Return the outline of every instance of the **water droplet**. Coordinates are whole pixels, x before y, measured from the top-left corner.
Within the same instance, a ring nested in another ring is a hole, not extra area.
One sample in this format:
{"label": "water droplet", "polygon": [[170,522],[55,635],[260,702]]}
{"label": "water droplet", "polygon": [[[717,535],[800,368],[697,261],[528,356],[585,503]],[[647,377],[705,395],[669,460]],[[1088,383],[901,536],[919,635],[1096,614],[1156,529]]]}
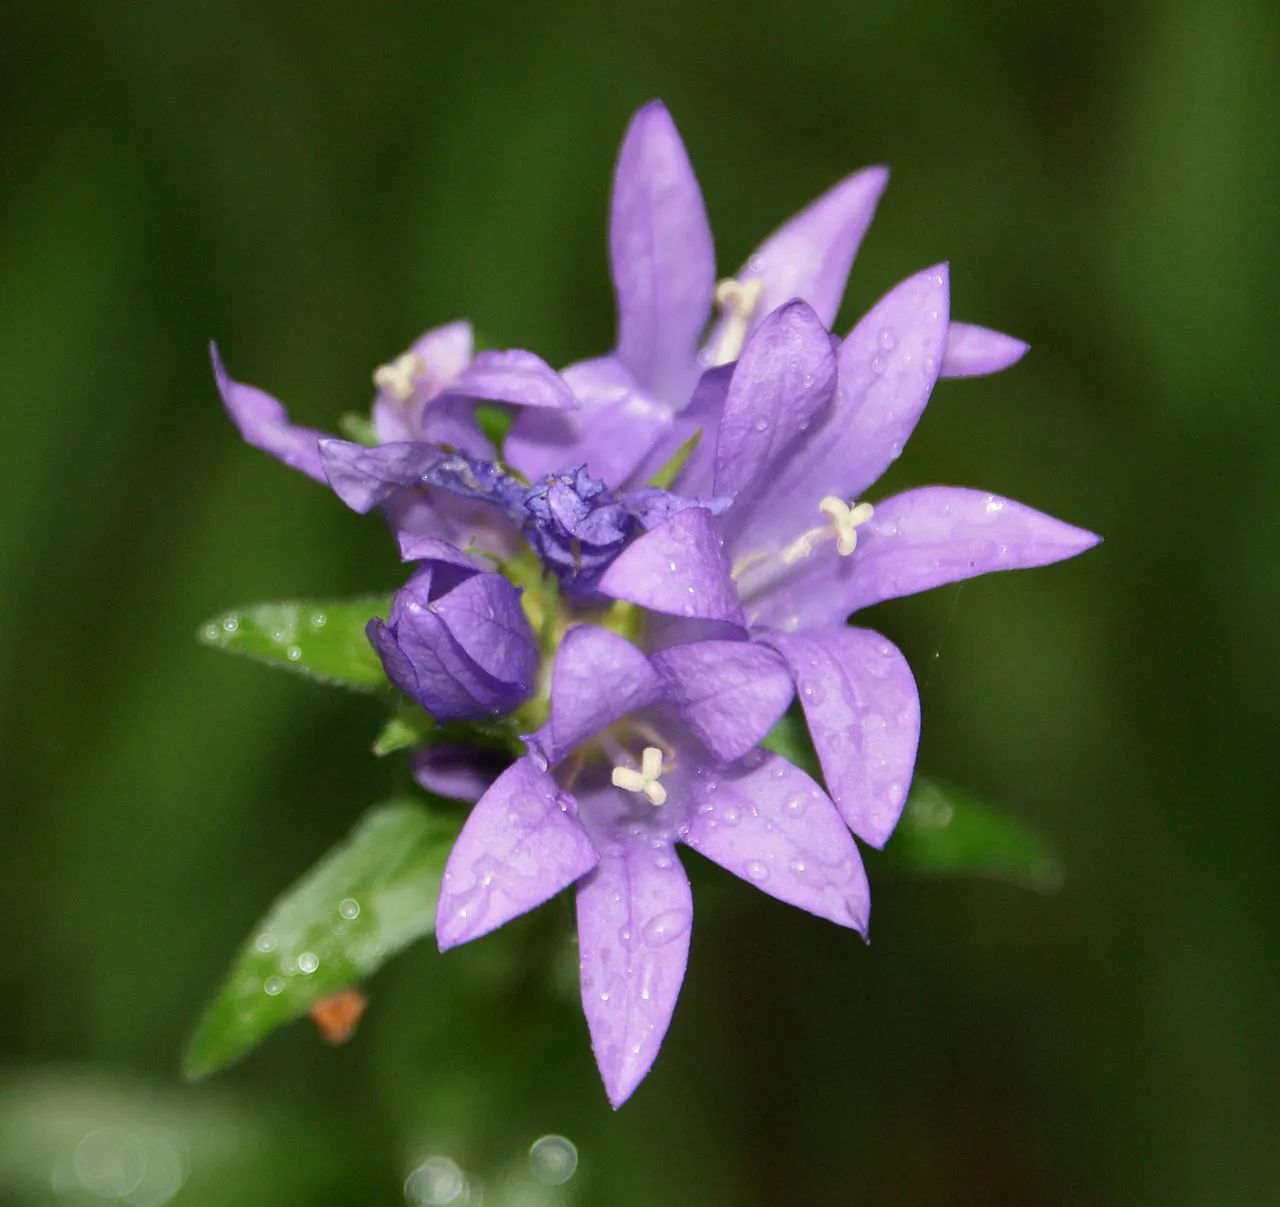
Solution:
{"label": "water droplet", "polygon": [[879,355],[875,355],[871,362],[871,369],[874,374],[879,375],[883,373],[885,368],[885,360]]}
{"label": "water droplet", "polygon": [[230,614],[222,619],[222,628],[227,632],[235,632],[239,627],[240,622],[238,616],[234,614]]}
{"label": "water droplet", "polygon": [[358,917],[360,912],[360,905],[354,898],[346,898],[340,902],[338,910],[342,917],[352,920]]}
{"label": "water droplet", "polygon": [[275,996],[281,993],[285,987],[285,982],[283,978],[278,976],[273,976],[268,978],[264,981],[263,988],[265,993],[270,996]]}
{"label": "water droplet", "polygon": [[315,972],[319,966],[319,958],[313,953],[308,951],[300,954],[297,962],[299,970],[305,975],[309,975]]}
{"label": "water droplet", "polygon": [[219,634],[219,626],[213,622],[204,626],[202,633],[203,640],[210,641],[216,640]]}
{"label": "water droplet", "polygon": [[802,379],[802,388],[808,389],[812,387],[814,383],[814,376],[810,373],[805,373]]}
{"label": "water droplet", "polygon": [[674,573],[677,569],[677,564],[674,560],[670,560],[668,565],[669,567],[669,571]]}
{"label": "water droplet", "polygon": [[297,646],[291,646],[286,650],[286,655],[289,660],[295,662],[301,659],[302,655],[301,649]]}
{"label": "water droplet", "polygon": [[766,880],[769,875],[769,870],[766,864],[758,860],[750,860],[745,865],[745,871],[748,878],[758,883]]}
{"label": "water droplet", "polygon": [[470,1199],[470,1189],[467,1179],[454,1161],[445,1156],[434,1156],[429,1158],[410,1174],[405,1183],[404,1194],[407,1203],[414,1207],[437,1207],[448,1204],[462,1204]]}
{"label": "water droplet", "polygon": [[565,1137],[553,1134],[545,1136],[534,1142],[530,1149],[529,1160],[532,1173],[540,1181],[548,1185],[560,1185],[568,1181],[576,1171],[578,1156],[575,1146]]}
{"label": "water droplet", "polygon": [[287,638],[287,633],[284,628],[277,626],[272,629],[270,634],[272,641],[278,644],[284,643]]}
{"label": "water droplet", "polygon": [[314,612],[310,618],[310,623],[315,629],[323,628],[327,622],[327,615],[322,612]]}
{"label": "water droplet", "polygon": [[763,272],[765,264],[763,257],[757,254],[753,254],[749,259],[748,264],[748,270],[754,274],[759,274]]}
{"label": "water droplet", "polygon": [[257,950],[265,953],[273,951],[276,947],[277,941],[274,935],[269,932],[262,932],[257,937],[255,944]]}
{"label": "water droplet", "polygon": [[880,331],[877,338],[878,346],[885,351],[890,351],[896,346],[896,339],[892,330],[885,328]]}
{"label": "water droplet", "polygon": [[734,826],[738,824],[740,820],[740,812],[736,807],[729,805],[721,809],[719,813],[719,817],[722,823],[727,826]]}
{"label": "water droplet", "polygon": [[752,426],[757,433],[762,433],[768,429],[769,423],[765,417],[761,416],[755,419]]}
{"label": "water droplet", "polygon": [[901,456],[903,446],[902,446],[901,442],[894,441],[890,446],[889,450],[891,458],[895,460]]}
{"label": "water droplet", "polygon": [[643,935],[647,944],[652,947],[664,946],[686,933],[689,927],[690,920],[688,914],[679,910],[670,910],[655,916],[643,927]]}
{"label": "water droplet", "polygon": [[691,603],[684,603],[682,610],[683,614],[687,617],[693,617],[695,609]]}
{"label": "water droplet", "polygon": [[784,807],[787,814],[793,817],[799,817],[804,813],[808,806],[809,802],[807,797],[803,795],[796,795],[787,800]]}
{"label": "water droplet", "polygon": [[993,497],[987,501],[985,509],[988,514],[994,514],[999,512],[1004,507],[1004,501]]}

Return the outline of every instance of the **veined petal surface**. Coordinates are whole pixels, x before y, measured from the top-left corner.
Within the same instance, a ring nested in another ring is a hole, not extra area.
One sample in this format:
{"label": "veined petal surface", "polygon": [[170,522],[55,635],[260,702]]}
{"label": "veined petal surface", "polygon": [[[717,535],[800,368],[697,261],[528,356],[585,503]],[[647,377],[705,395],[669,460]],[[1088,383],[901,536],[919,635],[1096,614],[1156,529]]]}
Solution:
{"label": "veined petal surface", "polygon": [[913,770],[920,729],[919,698],[907,661],[889,641],[870,630],[842,627],[773,638],[771,644],[784,656],[794,673],[796,689],[829,792],[844,821],[857,836],[877,848],[882,847],[894,829],[904,805]]}
{"label": "veined petal surface", "polygon": [[370,447],[334,438],[324,438],[319,443],[319,455],[327,480],[341,500],[361,515],[371,510],[399,488],[418,485],[423,474],[447,459],[447,454],[434,445],[416,442],[397,442]]}
{"label": "veined petal surface", "polygon": [[635,114],[625,136],[615,170],[609,233],[610,258],[618,310],[617,355],[647,392],[678,405],[683,404],[697,375],[696,344],[708,319],[715,280],[714,250],[701,193],[683,144],[666,108],[655,100]]}
{"label": "veined petal surface", "polygon": [[599,859],[588,835],[577,819],[573,799],[561,791],[552,776],[525,755],[505,770],[477,802],[456,841],[445,868],[436,918],[436,936],[441,951],[486,933],[542,903],[591,870]]}
{"label": "veined petal surface", "polygon": [[767,754],[750,768],[702,778],[693,784],[688,821],[682,841],[765,893],[816,915],[866,934],[870,909],[869,886],[853,839],[829,798],[809,776],[776,754]]}

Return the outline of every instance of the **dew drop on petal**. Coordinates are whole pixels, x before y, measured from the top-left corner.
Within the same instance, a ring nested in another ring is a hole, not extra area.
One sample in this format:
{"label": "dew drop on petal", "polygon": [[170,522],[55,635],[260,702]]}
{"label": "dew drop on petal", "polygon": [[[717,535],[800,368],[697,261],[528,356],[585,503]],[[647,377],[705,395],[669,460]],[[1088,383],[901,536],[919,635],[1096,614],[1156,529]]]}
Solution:
{"label": "dew drop on petal", "polygon": [[646,943],[651,947],[664,946],[684,934],[689,928],[690,918],[686,912],[678,910],[670,910],[659,914],[647,922],[643,929],[643,935]]}
{"label": "dew drop on petal", "polygon": [[761,861],[757,860],[750,860],[745,865],[745,870],[746,874],[749,879],[758,883],[766,880],[770,874],[767,865]]}
{"label": "dew drop on petal", "polygon": [[880,331],[877,338],[878,346],[885,351],[890,351],[896,346],[896,339],[892,330],[885,328]]}

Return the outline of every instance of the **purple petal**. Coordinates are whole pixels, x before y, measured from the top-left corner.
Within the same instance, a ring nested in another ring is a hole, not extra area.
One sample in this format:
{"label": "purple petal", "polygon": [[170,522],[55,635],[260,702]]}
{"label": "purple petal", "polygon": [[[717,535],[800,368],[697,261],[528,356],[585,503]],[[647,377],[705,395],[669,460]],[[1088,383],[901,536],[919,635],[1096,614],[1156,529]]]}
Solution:
{"label": "purple petal", "polygon": [[421,561],[443,562],[451,565],[480,570],[488,569],[492,564],[461,550],[454,545],[440,538],[399,531],[397,537],[402,561],[408,562]]}
{"label": "purple petal", "polygon": [[736,497],[757,483],[812,425],[830,403],[836,383],[836,363],[829,334],[812,309],[803,301],[793,301],[772,312],[761,324],[747,344],[733,372],[723,410],[715,451],[714,495]]}
{"label": "purple petal", "polygon": [[543,902],[590,871],[599,859],[588,835],[576,817],[572,797],[560,791],[553,777],[526,756],[513,763],[493,784],[475,806],[454,845],[445,869],[436,916],[436,935],[441,951],[486,933]]}
{"label": "purple petal", "polygon": [[[690,886],[670,841],[633,839],[611,843],[601,854],[599,866],[578,884],[577,902],[582,998],[596,1059],[612,1106],[619,1108],[649,1071],[670,1023],[687,963],[692,913]],[[618,796],[617,790],[607,789],[604,794]],[[588,802],[581,803],[586,821]]]}
{"label": "purple petal", "polygon": [[552,750],[547,751],[551,762],[557,762],[579,744],[635,710],[655,701],[662,693],[662,681],[648,659],[634,645],[614,633],[589,625],[580,625],[568,630],[556,654],[552,670],[550,732]]}
{"label": "purple petal", "polygon": [[489,563],[449,555],[441,547],[441,543],[452,546],[454,551],[476,549],[497,560],[513,556],[526,546],[523,538],[511,523],[490,503],[463,497],[439,487],[416,486],[411,489],[394,489],[382,505],[387,521],[399,540],[403,560],[434,560],[473,565],[480,569],[490,569]]}
{"label": "purple petal", "polygon": [[581,409],[574,411],[521,411],[504,442],[504,458],[531,481],[571,465],[585,464],[591,474],[612,487],[622,487],[651,449],[671,428],[671,407],[656,401],[638,387],[628,370],[615,357],[604,357],[566,367],[561,376],[572,388]]}
{"label": "purple petal", "polygon": [[744,641],[711,641],[671,648],[653,656],[653,662],[662,675],[668,697],[692,732],[718,759],[728,762],[742,757],[763,739],[789,706],[793,693],[791,677],[781,658],[764,646]]}
{"label": "purple petal", "polygon": [[468,578],[430,605],[448,626],[454,638],[482,670],[501,682],[531,688],[537,665],[536,641],[520,602],[520,591],[498,573],[479,573]]}
{"label": "purple petal", "polygon": [[841,623],[849,614],[880,601],[903,596],[989,572],[1041,566],[1071,557],[1097,544],[1100,538],[1014,501],[983,492],[953,487],[928,487],[897,494],[876,505],[874,517],[858,529],[857,550],[849,557],[839,557],[833,541],[821,543],[782,586],[750,604],[751,623],[791,631],[801,628],[826,628]]}
{"label": "purple petal", "polygon": [[683,402],[697,374],[696,345],[708,318],[715,279],[714,249],[700,190],[679,135],[666,109],[655,100],[634,116],[621,146],[614,179],[609,236],[612,272],[618,308],[617,355],[647,392],[678,405]]}
{"label": "purple petal", "polygon": [[[413,394],[403,401],[397,400],[386,390],[380,389],[374,402],[372,414],[376,433],[381,443],[424,439],[424,434],[420,419],[425,403],[453,382],[470,361],[473,349],[471,325],[463,320],[428,330],[408,350],[420,359],[422,372],[415,380]],[[454,440],[445,440],[476,455],[486,455],[472,443],[464,444]],[[430,439],[443,439],[433,434]]]}
{"label": "purple petal", "polygon": [[788,460],[731,547],[734,556],[784,546],[822,520],[817,505],[828,495],[853,501],[884,472],[901,451],[926,404],[935,381],[947,330],[948,294],[946,265],[937,266],[906,280],[887,294],[858,324],[837,351],[838,381],[835,398],[822,420],[811,427],[799,452]]}
{"label": "purple petal", "polygon": [[710,497],[713,489],[717,434],[735,364],[731,363],[706,370],[699,380],[688,405],[673,415],[670,426],[633,473],[636,480],[643,483],[651,480],[696,432],[703,433],[672,484],[689,497]]}
{"label": "purple petal", "polygon": [[503,351],[488,351],[478,354],[458,377],[455,383],[439,395],[436,401],[461,400],[499,402],[528,407],[570,410],[577,408],[578,403],[568,383],[535,354],[524,350],[515,349]]}
{"label": "purple petal", "polygon": [[710,513],[702,507],[688,508],[633,542],[618,556],[600,580],[600,590],[607,595],[669,614],[742,624],[742,612],[725,553],[712,526]]}
{"label": "purple petal", "polygon": [[[790,298],[801,298],[815,310],[821,322],[828,327],[834,322],[852,263],[888,180],[887,168],[873,167],[846,177],[776,231],[749,258],[736,277],[739,281],[760,280],[764,288],[752,314],[757,322]],[[721,334],[722,320],[707,345],[714,350]]]}
{"label": "purple petal", "polygon": [[410,758],[415,781],[427,791],[441,797],[473,803],[479,800],[511,761],[509,756],[500,752],[466,745],[436,744],[417,749]]}
{"label": "purple petal", "polygon": [[767,894],[817,915],[866,934],[870,908],[869,889],[857,848],[831,801],[812,779],[778,755],[768,754],[750,770],[701,780],[694,787],[696,797],[682,841]]}
{"label": "purple petal", "polygon": [[979,326],[954,321],[949,324],[939,377],[969,377],[996,373],[1009,367],[1021,359],[1030,345],[1011,336]]}
{"label": "purple petal", "polygon": [[784,656],[794,672],[796,687],[827,787],[843,819],[860,839],[881,848],[898,822],[913,770],[920,725],[919,700],[911,670],[899,651],[876,632],[843,626],[833,629],[773,638],[771,643]]}
{"label": "purple petal", "polygon": [[417,442],[392,443],[369,447],[333,438],[319,441],[319,457],[329,483],[342,501],[359,513],[366,513],[382,502],[396,489],[417,484],[423,474],[447,458],[447,454],[436,446]]}
{"label": "purple petal", "polygon": [[257,388],[234,381],[226,372],[215,344],[210,344],[210,352],[216,382],[227,412],[247,443],[269,453],[289,466],[323,483],[327,482],[316,443],[326,434],[313,429],[290,424],[284,407],[277,400]]}

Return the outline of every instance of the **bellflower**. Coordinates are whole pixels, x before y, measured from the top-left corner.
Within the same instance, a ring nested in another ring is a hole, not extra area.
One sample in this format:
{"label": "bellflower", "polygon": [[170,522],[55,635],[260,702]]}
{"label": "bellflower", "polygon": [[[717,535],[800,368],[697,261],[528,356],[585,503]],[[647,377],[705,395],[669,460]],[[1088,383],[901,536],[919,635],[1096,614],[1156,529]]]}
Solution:
{"label": "bellflower", "polygon": [[718,641],[690,644],[648,657],[621,636],[584,624],[568,630],[554,659],[548,722],[530,739],[528,752],[499,776],[473,809],[446,864],[435,929],[442,950],[485,934],[575,882],[582,998],[595,1055],[610,1100],[616,1108],[630,1095],[652,1064],[669,1024],[686,967],[692,919],[690,886],[674,850],[682,842],[767,894],[865,934],[869,915],[869,890],[856,845],[828,796],[804,772],[756,745],[786,709],[793,692],[783,658],[763,645]]}
{"label": "bellflower", "polygon": [[512,712],[531,692],[537,667],[537,650],[533,634],[519,600],[520,590],[496,573],[476,573],[447,564],[429,562],[416,570],[405,586],[395,593],[387,623],[376,617],[369,621],[368,634],[390,680],[438,721],[483,718]]}
{"label": "bellflower", "polygon": [[[695,388],[703,372],[733,361],[766,315],[791,298],[807,300],[825,326],[834,322],[850,268],[889,177],[886,168],[874,167],[847,176],[770,236],[751,254],[736,276],[717,283],[713,242],[699,185],[674,123],[662,103],[654,101],[634,115],[621,146],[614,174],[609,227],[609,256],[617,308],[617,344],[612,354],[568,366],[562,374],[580,405],[576,409],[530,410],[519,415],[503,447],[507,460],[531,479],[579,462],[612,487],[643,482],[701,425],[693,411]],[[998,371],[1015,362],[1027,349],[1023,342],[979,326],[950,323],[938,364],[941,376],[968,376]],[[705,341],[702,336],[716,309],[719,313]]]}
{"label": "bellflower", "polygon": [[602,592],[671,616],[714,622],[777,650],[790,668],[832,798],[855,835],[880,847],[892,831],[905,800],[915,743],[915,717],[888,705],[915,691],[905,659],[876,633],[845,627],[847,616],[872,604],[988,572],[1044,565],[1079,553],[1097,543],[1098,537],[1000,496],[976,490],[938,486],[909,490],[870,504],[864,494],[902,451],[936,382],[948,338],[947,267],[937,266],[906,280],[879,302],[836,349],[820,319],[806,303],[793,300],[770,315],[752,336],[726,383],[713,450],[698,447],[675,481],[683,489],[710,491],[734,501],[717,519],[704,509],[690,509],[637,540],[615,560],[600,581]]}

